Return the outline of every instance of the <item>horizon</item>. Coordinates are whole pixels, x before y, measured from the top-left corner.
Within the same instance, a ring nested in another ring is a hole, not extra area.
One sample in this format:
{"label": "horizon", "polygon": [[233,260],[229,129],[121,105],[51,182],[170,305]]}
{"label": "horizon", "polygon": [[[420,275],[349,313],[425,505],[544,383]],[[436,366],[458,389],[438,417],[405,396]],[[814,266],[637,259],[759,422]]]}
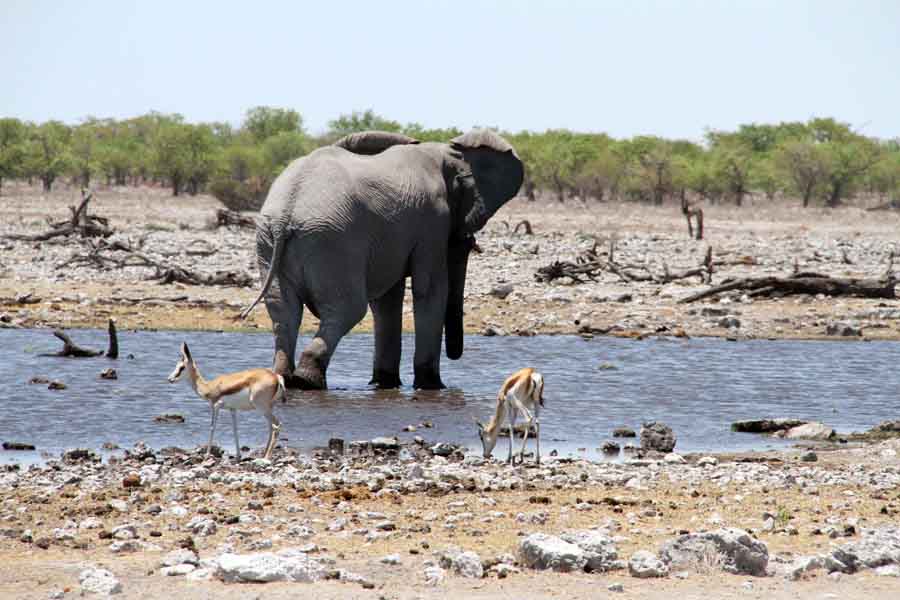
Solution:
{"label": "horizon", "polygon": [[182,114],[189,123],[222,121],[239,126],[247,109],[260,105],[298,110],[309,133],[319,136],[340,115],[370,109],[384,118],[431,128],[487,126],[513,132],[555,129],[604,133],[616,138],[650,135],[698,141],[709,130],[735,130],[740,124],[802,121],[829,116],[868,136],[887,139],[900,137],[900,81],[891,75],[900,61],[900,43],[893,26],[900,21],[900,4],[882,0],[857,3],[799,1],[783,5],[772,0],[741,4],[712,1],[581,2],[551,3],[404,1],[382,6],[348,2],[317,6],[282,6],[260,1],[250,12],[237,5],[205,6],[161,1],[153,5],[99,1],[86,4],[15,0],[0,6],[0,54],[11,59],[9,93],[0,95],[0,115],[34,121],[58,120],[73,124],[90,117],[122,119],[153,112]]}

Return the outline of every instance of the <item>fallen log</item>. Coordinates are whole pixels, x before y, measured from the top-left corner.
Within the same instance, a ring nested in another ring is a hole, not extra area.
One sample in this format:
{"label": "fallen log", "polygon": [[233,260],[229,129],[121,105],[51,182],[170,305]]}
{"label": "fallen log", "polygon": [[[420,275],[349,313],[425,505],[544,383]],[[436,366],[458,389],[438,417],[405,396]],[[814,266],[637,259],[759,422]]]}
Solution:
{"label": "fallen log", "polygon": [[62,350],[56,353],[45,353],[38,355],[44,357],[71,357],[75,358],[92,357],[100,356],[105,354],[109,358],[116,359],[118,356],[118,344],[114,318],[109,318],[108,330],[109,344],[106,352],[80,347],[62,330],[54,330],[53,335],[62,341],[64,345]]}
{"label": "fallen log", "polygon": [[754,297],[771,295],[777,292],[784,295],[799,294],[822,294],[830,296],[849,296],[869,298],[882,298],[891,299],[896,298],[895,290],[896,280],[892,277],[877,279],[835,278],[819,274],[802,272],[788,277],[771,276],[755,278],[747,278],[729,281],[681,299],[677,303],[689,303],[731,291],[743,291]]}

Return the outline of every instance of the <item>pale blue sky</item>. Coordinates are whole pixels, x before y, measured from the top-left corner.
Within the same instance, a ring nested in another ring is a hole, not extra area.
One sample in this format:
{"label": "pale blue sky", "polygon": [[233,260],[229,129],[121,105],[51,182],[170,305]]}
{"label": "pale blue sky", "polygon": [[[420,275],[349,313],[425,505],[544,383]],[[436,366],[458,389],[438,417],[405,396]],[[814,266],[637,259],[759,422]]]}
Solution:
{"label": "pale blue sky", "polygon": [[337,114],[369,108],[398,121],[417,121],[429,127],[491,125],[511,130],[557,128],[608,132],[616,137],[646,134],[699,139],[706,128],[731,129],[739,124],[833,116],[875,137],[900,137],[900,0],[617,1],[321,0],[313,2],[150,0],[0,0],[0,115],[39,121],[55,117],[73,123],[88,115],[128,117],[152,110],[183,113],[190,121],[223,120],[238,123],[247,108],[258,105],[290,107],[300,111],[310,132],[321,132]]}

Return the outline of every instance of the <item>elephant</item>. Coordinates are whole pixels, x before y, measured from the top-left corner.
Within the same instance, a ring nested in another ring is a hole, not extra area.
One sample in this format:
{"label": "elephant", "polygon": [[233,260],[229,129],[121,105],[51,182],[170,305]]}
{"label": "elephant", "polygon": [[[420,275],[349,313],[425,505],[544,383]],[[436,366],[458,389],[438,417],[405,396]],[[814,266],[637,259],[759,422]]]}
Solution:
{"label": "elephant", "polygon": [[[241,313],[244,318],[263,298],[272,322],[275,341],[274,370],[296,389],[327,389],[326,371],[337,344],[364,317],[369,306],[374,316],[375,353],[371,383],[380,388],[399,388],[403,302],[407,277],[411,278],[415,332],[414,387],[418,389],[443,389],[440,373],[441,341],[446,336],[446,356],[454,361],[463,354],[463,299],[468,259],[477,233],[500,207],[517,194],[525,176],[523,164],[512,146],[493,131],[476,129],[443,143],[421,142],[401,134],[376,131],[353,133],[292,162],[273,182],[260,213],[256,231],[256,249],[262,288],[256,300]],[[321,321],[316,334],[301,354],[295,368],[295,352],[304,306]]]}

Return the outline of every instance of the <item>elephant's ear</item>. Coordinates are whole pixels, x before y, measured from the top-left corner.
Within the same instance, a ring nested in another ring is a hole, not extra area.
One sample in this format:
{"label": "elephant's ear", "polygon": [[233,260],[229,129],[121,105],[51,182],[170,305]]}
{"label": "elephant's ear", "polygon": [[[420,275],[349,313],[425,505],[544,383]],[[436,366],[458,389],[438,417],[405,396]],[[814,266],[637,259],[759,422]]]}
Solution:
{"label": "elephant's ear", "polygon": [[472,207],[466,213],[466,229],[470,234],[481,229],[489,218],[506,202],[517,194],[524,180],[524,166],[511,144],[495,133],[489,130],[480,129],[471,131],[451,140],[450,145],[453,150],[460,152],[471,169],[471,176],[475,191]]}
{"label": "elephant's ear", "polygon": [[379,131],[365,131],[350,134],[338,140],[334,145],[345,149],[356,154],[369,155],[378,154],[391,147],[397,145],[419,144],[419,140],[410,137],[399,133]]}

